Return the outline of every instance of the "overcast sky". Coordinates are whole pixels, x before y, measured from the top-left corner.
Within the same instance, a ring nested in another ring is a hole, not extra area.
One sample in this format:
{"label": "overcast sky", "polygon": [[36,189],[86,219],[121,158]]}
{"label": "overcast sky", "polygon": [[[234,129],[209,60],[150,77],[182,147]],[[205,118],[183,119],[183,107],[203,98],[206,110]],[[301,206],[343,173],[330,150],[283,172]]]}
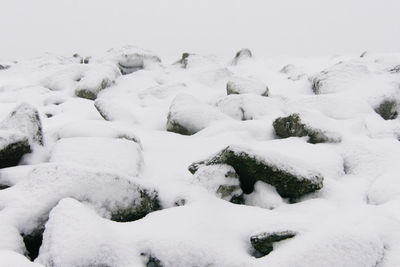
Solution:
{"label": "overcast sky", "polygon": [[359,53],[365,50],[380,52],[400,52],[400,0],[274,0],[146,0],[140,1],[126,0],[0,0],[0,58],[16,58],[36,56],[47,52],[70,55],[75,52],[86,54],[124,44],[131,44],[157,51],[161,56],[171,58],[178,57],[184,51],[231,56],[237,50],[243,47],[249,47],[257,55],[263,56],[280,55],[297,55],[302,56]]}

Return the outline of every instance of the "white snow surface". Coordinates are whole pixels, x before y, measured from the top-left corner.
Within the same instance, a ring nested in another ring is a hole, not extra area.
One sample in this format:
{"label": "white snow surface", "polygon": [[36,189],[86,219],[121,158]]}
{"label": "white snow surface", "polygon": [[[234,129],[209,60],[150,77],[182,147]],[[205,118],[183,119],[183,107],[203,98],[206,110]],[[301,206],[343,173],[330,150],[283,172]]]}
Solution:
{"label": "white snow surface", "polygon": [[[311,58],[276,57],[262,60],[256,56],[232,66],[231,61],[208,55],[191,55],[185,69],[177,59],[172,62],[154,60],[155,52],[128,46],[92,55],[88,64],[82,64],[77,58],[48,55],[35,59],[12,62],[9,69],[0,70],[0,120],[6,119],[11,111],[22,103],[27,103],[38,109],[42,123],[45,144],[24,157],[19,166],[0,169],[0,207],[0,266],[86,267],[91,266],[146,266],[150,257],[156,258],[165,266],[237,266],[316,267],[324,266],[375,267],[400,267],[400,119],[385,120],[374,110],[385,99],[394,100],[400,112],[400,74],[389,70],[400,64],[400,54],[373,54]],[[208,158],[228,146],[237,151],[244,151],[279,168],[304,177],[311,177],[317,174],[323,176],[323,188],[292,201],[281,197],[272,185],[257,181],[252,193],[242,196],[246,204],[234,204],[216,194],[220,185],[238,185],[238,180],[223,176],[233,168],[224,165],[203,167],[193,176],[187,169],[191,163]],[[298,112],[303,122],[336,138],[339,142],[310,144],[305,137],[278,138],[272,125],[274,119]],[[128,206],[139,199],[141,188],[157,191],[161,208],[136,221],[121,223],[110,220],[113,207]],[[251,235],[293,230],[297,236],[273,244],[273,252],[257,259],[252,254]],[[226,83],[234,77],[252,77],[260,85],[268,85],[270,95],[261,97],[261,86],[255,90],[227,96]],[[112,86],[102,89],[94,101],[77,97],[73,92],[84,83],[96,83],[108,78],[113,80]],[[29,259],[23,236],[44,225],[43,241],[37,259]],[[119,75],[118,64],[125,60],[126,64],[136,65],[134,54],[149,59],[143,68],[126,75]],[[19,130],[17,126],[0,130],[0,141],[22,138],[29,127]],[[167,131],[167,117],[196,132],[189,136]],[[311,90],[314,77],[321,79],[321,90],[316,94]],[[21,117],[21,125],[27,122]]]}

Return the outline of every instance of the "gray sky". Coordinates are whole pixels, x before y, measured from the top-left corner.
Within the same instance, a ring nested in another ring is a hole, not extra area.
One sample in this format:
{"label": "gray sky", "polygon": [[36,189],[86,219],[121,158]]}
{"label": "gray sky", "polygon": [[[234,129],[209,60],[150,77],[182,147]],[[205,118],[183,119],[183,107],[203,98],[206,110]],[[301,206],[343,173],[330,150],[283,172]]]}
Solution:
{"label": "gray sky", "polygon": [[297,55],[302,56],[359,53],[365,50],[380,52],[400,52],[400,0],[394,0],[270,0],[140,0],[0,0],[0,58],[15,58],[36,56],[46,52],[69,55],[75,52],[86,54],[124,44],[131,44],[157,51],[161,56],[171,58],[179,57],[182,52],[214,53],[223,56],[232,56],[234,52],[243,47],[249,47],[258,56],[285,55]]}

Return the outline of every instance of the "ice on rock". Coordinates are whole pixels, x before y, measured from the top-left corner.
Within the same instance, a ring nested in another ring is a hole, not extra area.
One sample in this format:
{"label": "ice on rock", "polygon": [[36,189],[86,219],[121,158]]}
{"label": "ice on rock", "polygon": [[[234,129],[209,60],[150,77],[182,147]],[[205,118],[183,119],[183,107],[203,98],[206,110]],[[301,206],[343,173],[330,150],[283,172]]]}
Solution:
{"label": "ice on rock", "polygon": [[123,138],[91,137],[74,137],[70,138],[64,138],[59,140],[54,147],[50,158],[50,162],[74,163],[97,169],[106,169],[116,171],[131,176],[138,176],[142,167],[143,161],[140,145],[134,141]]}
{"label": "ice on rock", "polygon": [[231,118],[226,115],[222,113],[217,109],[198,100],[194,97],[190,95],[184,94],[180,94],[172,101],[169,111],[167,121],[167,131],[173,132],[185,135],[192,135],[200,131],[216,121],[225,120],[230,120]]}

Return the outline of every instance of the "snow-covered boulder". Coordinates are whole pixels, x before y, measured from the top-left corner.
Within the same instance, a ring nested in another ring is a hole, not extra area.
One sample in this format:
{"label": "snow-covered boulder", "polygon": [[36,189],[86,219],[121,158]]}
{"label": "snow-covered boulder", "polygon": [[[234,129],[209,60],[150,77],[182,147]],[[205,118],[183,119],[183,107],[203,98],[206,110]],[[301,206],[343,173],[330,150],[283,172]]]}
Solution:
{"label": "snow-covered boulder", "polygon": [[311,77],[310,79],[312,83],[312,91],[316,94],[321,94],[332,93],[341,91],[346,90],[351,90],[353,82],[360,80],[364,78],[367,78],[370,73],[368,66],[361,61],[342,61],[326,69]]}
{"label": "snow-covered boulder", "polygon": [[42,126],[38,111],[31,105],[24,103],[16,107],[0,124],[0,168],[14,166],[18,164],[24,154],[30,153],[35,145],[43,145],[43,139]]}
{"label": "snow-covered boulder", "polygon": [[223,164],[217,164],[219,165],[202,166],[198,170],[194,175],[194,182],[199,184],[205,188],[211,193],[225,200],[235,203],[243,203],[243,193],[240,184],[239,177],[235,171],[231,166]]}
{"label": "snow-covered boulder", "polygon": [[252,58],[253,56],[251,50],[247,48],[243,48],[237,52],[235,56],[232,60],[232,65],[237,65],[247,60]]}
{"label": "snow-covered boulder", "polygon": [[89,204],[102,216],[117,221],[133,221],[141,218],[150,212],[159,209],[158,193],[149,186],[144,184],[138,180],[114,173],[85,167],[81,165],[69,164],[57,164],[50,163],[35,166],[27,177],[8,189],[0,191],[0,202],[5,208],[0,211],[0,217],[3,223],[14,225],[20,232],[24,238],[25,245],[31,258],[36,258],[41,242],[41,235],[50,210],[63,198],[70,197]]}
{"label": "snow-covered boulder", "polygon": [[226,115],[222,113],[216,108],[201,102],[192,96],[185,94],[180,94],[175,97],[171,104],[168,115],[167,119],[167,123],[166,127],[167,131],[173,132],[185,135],[191,135],[196,133],[200,131],[208,126],[212,123],[221,120],[230,120],[231,118]]}
{"label": "snow-covered boulder", "polygon": [[148,68],[154,65],[157,65],[161,63],[161,59],[152,51],[146,50],[133,46],[127,45],[129,46],[123,46],[119,48],[114,48],[107,51],[107,55],[101,60],[110,61],[116,63],[118,67],[123,75],[129,74],[139,70]]}
{"label": "snow-covered boulder", "polygon": [[104,89],[114,84],[116,80],[121,74],[117,66],[113,64],[94,64],[88,69],[78,83],[75,91],[75,95],[82,98],[86,98],[91,100],[95,100],[99,92]]}
{"label": "snow-covered boulder", "polygon": [[219,110],[225,114],[237,120],[253,120],[260,119],[266,116],[278,116],[281,112],[281,100],[267,97],[263,97],[258,95],[252,94],[244,94],[240,95],[236,94],[232,94],[225,97],[217,101],[216,105]]}
{"label": "snow-covered boulder", "polygon": [[138,176],[142,166],[143,162],[141,149],[139,144],[134,141],[123,138],[91,137],[74,137],[72,138],[65,138],[58,140],[53,150],[50,158],[50,162],[74,163],[98,169],[107,169],[115,171],[131,176]]}
{"label": "snow-covered boulder", "polygon": [[234,77],[228,81],[226,86],[227,94],[227,95],[234,94],[255,94],[263,96],[268,96],[269,92],[269,89],[267,85],[262,82],[252,78],[236,77]]}
{"label": "snow-covered boulder", "polygon": [[277,191],[282,197],[294,200],[306,194],[313,192],[322,188],[324,179],[321,174],[312,170],[306,163],[296,162],[296,165],[291,165],[292,159],[283,157],[274,153],[265,153],[261,155],[257,154],[250,150],[241,147],[229,146],[206,160],[193,163],[189,167],[190,173],[196,173],[202,165],[226,164],[232,166],[235,171],[239,175],[240,185],[244,193],[251,193],[254,189],[254,184],[258,181],[262,181],[275,187]]}
{"label": "snow-covered boulder", "polygon": [[0,250],[0,267],[9,267],[13,266],[18,267],[43,267],[45,266],[37,263],[35,263],[31,262],[31,261],[22,255],[12,251],[6,250]]}
{"label": "snow-covered boulder", "polygon": [[309,142],[315,144],[319,143],[334,142],[340,142],[340,138],[336,136],[332,133],[328,133],[324,131],[319,129],[315,129],[308,125],[302,122],[299,114],[295,113],[285,117],[280,117],[274,120],[273,125],[275,132],[278,136],[282,138],[295,137],[300,137],[309,136]]}

